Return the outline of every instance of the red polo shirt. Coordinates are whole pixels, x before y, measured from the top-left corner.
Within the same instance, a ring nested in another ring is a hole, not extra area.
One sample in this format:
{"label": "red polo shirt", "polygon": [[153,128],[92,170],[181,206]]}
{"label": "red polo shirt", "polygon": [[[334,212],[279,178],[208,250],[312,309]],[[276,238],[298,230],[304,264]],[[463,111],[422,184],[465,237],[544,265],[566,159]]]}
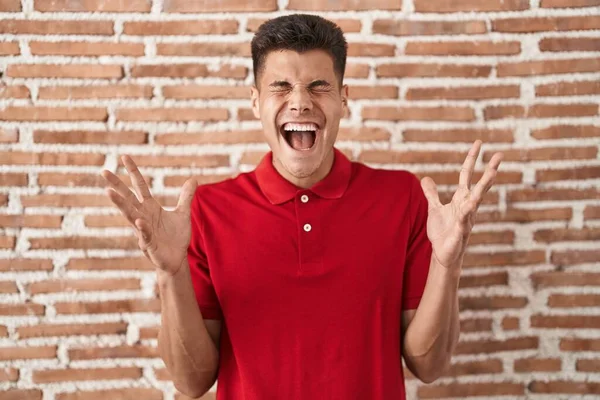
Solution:
{"label": "red polo shirt", "polygon": [[357,399],[384,400],[405,398],[401,353],[401,315],[403,310],[417,308],[425,285],[431,254],[431,245],[426,235],[427,203],[417,178],[406,171],[376,170],[350,160],[335,148],[335,162],[329,175],[310,189],[297,188],[279,175],[272,165],[272,152],[266,156],[255,170],[226,181],[198,187],[192,205],[192,236],[188,257],[198,304],[205,319],[223,319],[217,393],[218,400],[321,399]]}

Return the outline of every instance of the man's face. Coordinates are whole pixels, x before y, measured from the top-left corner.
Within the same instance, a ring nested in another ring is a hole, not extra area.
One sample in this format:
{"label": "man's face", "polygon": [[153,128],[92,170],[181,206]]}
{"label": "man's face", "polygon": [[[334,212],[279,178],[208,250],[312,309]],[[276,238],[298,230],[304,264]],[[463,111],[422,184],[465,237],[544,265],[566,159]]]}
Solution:
{"label": "man's face", "polygon": [[337,136],[340,120],[347,109],[347,86],[340,87],[339,80],[334,71],[333,58],[323,50],[313,50],[303,53],[287,50],[270,52],[265,61],[263,70],[258,78],[257,87],[252,87],[252,104],[254,115],[261,120],[266,139],[273,153],[273,158],[276,169],[290,181],[309,181],[316,177],[318,181],[325,176],[333,160],[333,146]]}

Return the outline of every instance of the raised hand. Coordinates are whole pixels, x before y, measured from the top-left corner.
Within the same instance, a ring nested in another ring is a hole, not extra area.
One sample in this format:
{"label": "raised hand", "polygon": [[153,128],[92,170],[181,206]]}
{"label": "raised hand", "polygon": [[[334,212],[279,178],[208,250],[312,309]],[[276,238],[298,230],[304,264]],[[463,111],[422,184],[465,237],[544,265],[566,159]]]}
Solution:
{"label": "raised hand", "polygon": [[460,173],[458,188],[449,204],[443,205],[440,201],[436,185],[432,179],[428,177],[423,178],[421,182],[429,206],[427,226],[428,237],[432,244],[433,254],[438,263],[447,268],[460,268],[462,260],[472,229],[478,209],[483,197],[493,185],[500,164],[503,157],[502,153],[495,153],[489,162],[483,175],[479,182],[471,189],[471,182],[475,164],[481,148],[481,141],[477,140],[473,145],[467,156]]}
{"label": "raised hand", "polygon": [[191,235],[190,214],[190,208],[197,184],[194,178],[188,179],[183,186],[175,210],[171,211],[164,210],[151,194],[145,181],[133,160],[126,155],[121,158],[129,174],[137,196],[116,176],[109,171],[105,170],[101,173],[111,187],[106,189],[109,197],[134,228],[140,248],[156,267],[170,274],[176,274],[186,258]]}

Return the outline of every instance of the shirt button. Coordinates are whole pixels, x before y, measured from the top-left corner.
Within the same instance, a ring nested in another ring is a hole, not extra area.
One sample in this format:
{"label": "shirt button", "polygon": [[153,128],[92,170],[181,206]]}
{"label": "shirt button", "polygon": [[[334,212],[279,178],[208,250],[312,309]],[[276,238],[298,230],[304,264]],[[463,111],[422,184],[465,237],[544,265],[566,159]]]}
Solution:
{"label": "shirt button", "polygon": [[309,197],[306,195],[302,195],[301,198],[302,203],[307,203],[309,201]]}
{"label": "shirt button", "polygon": [[309,224],[305,224],[304,226],[304,230],[307,232],[310,232],[312,228],[313,227]]}

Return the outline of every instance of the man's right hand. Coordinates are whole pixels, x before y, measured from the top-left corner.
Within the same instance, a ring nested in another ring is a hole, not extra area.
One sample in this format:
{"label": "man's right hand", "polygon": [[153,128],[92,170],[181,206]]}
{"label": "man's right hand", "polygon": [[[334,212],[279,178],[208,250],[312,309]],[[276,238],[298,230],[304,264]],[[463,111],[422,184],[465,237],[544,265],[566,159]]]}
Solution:
{"label": "man's right hand", "polygon": [[152,196],[146,182],[131,157],[124,154],[121,158],[128,172],[138,197],[116,176],[108,170],[103,170],[102,175],[110,186],[107,190],[108,196],[132,225],[138,238],[139,247],[157,268],[173,276],[178,271],[187,257],[187,251],[191,236],[190,207],[198,182],[193,178],[188,179],[183,186],[178,201],[177,207],[172,211],[166,211],[161,206]]}

